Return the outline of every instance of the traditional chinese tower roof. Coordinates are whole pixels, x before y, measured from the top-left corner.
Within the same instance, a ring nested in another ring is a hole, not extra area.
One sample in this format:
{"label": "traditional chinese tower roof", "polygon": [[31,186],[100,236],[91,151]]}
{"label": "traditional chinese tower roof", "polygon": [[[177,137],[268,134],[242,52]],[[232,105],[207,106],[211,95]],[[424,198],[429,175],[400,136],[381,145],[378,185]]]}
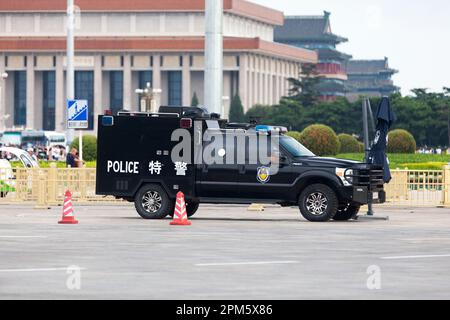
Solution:
{"label": "traditional chinese tower roof", "polygon": [[348,80],[346,84],[347,97],[351,100],[355,100],[361,96],[374,96],[379,97],[384,96],[388,96],[400,90],[400,88],[394,85],[394,83],[391,76],[398,72],[398,71],[389,67],[389,62],[387,56],[383,59],[377,60],[349,60],[347,66]]}
{"label": "traditional chinese tower roof", "polygon": [[320,76],[324,78],[319,85],[319,90],[325,100],[333,99],[339,96],[345,96],[345,87],[344,83],[347,79],[345,67],[346,63],[352,57],[335,49],[338,44],[349,41],[347,38],[334,34],[332,31],[330,20],[330,12],[324,11],[324,15],[314,16],[286,16],[284,25],[275,28],[275,41],[298,47],[314,50],[318,53],[319,60],[317,66],[317,70]]}
{"label": "traditional chinese tower roof", "polygon": [[285,42],[293,42],[297,41],[310,42],[330,42],[336,45],[348,41],[348,39],[335,34],[332,32],[330,20],[331,12],[324,11],[324,16],[286,16],[284,25],[275,29],[275,37],[276,41]]}
{"label": "traditional chinese tower roof", "polygon": [[367,74],[388,74],[392,75],[399,72],[398,71],[389,67],[388,59],[386,56],[384,59],[378,60],[349,60],[347,68],[348,73],[356,75],[358,74],[362,75]]}

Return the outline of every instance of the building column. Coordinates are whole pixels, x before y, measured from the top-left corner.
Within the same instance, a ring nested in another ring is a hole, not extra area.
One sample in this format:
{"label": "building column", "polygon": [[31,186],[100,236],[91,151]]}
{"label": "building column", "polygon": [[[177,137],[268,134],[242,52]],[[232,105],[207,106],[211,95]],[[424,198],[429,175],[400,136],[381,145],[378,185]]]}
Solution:
{"label": "building column", "polygon": [[264,77],[265,81],[264,82],[264,104],[269,105],[271,104],[270,97],[271,86],[270,85],[270,72],[265,72]]}
{"label": "building column", "polygon": [[37,130],[42,130],[43,128],[44,113],[43,96],[43,72],[36,72],[38,71],[34,72],[34,84],[35,82],[34,89],[35,96],[34,99],[34,106],[33,110],[34,114],[34,129]]}
{"label": "building column", "polygon": [[273,72],[271,71],[272,72],[268,74],[269,79],[268,80],[268,91],[269,97],[268,97],[270,106],[271,105],[273,105],[279,102],[275,102],[274,95],[274,86],[275,84]]}
{"label": "building column", "polygon": [[263,72],[262,68],[260,68],[258,72],[258,85],[257,83],[258,89],[258,94],[256,102],[259,104],[265,104],[264,97],[264,81],[265,75]]}
{"label": "building column", "polygon": [[102,55],[96,55],[94,59],[94,97],[95,95],[94,104],[94,129],[97,133],[98,124],[97,120],[99,115],[103,114],[104,110],[103,109],[103,82],[102,59]]}
{"label": "building column", "polygon": [[282,61],[281,64],[281,96],[285,96],[287,95],[286,88],[286,81],[287,83],[286,76],[287,70],[286,66],[286,62],[284,61]]}
{"label": "building column", "polygon": [[[159,55],[154,55],[153,58],[153,69],[152,75],[153,79],[153,83],[152,85],[153,89],[158,89],[162,90],[161,75],[161,56]],[[161,97],[162,93],[156,95],[156,106],[159,110],[159,108],[161,104]]]}
{"label": "building column", "polygon": [[[7,113],[6,110],[6,83],[7,79],[0,78],[0,132],[1,132],[5,131],[6,127],[6,119],[5,117]],[[4,55],[0,55],[0,77],[5,71],[5,57]]]}
{"label": "building column", "polygon": [[256,94],[255,90],[256,86],[255,87],[256,81],[256,76],[255,71],[256,70],[252,69],[251,70],[249,73],[249,80],[248,90],[249,88],[248,95],[248,108],[250,109],[255,103],[255,94]]}
{"label": "building column", "polygon": [[192,97],[191,90],[191,84],[190,63],[190,55],[183,55],[182,77],[182,105],[185,106],[190,106],[191,104]]}
{"label": "building column", "polygon": [[63,132],[66,130],[65,119],[65,114],[66,106],[65,99],[66,101],[65,94],[64,67],[63,66],[63,56],[59,54],[56,58],[55,82],[55,130],[58,132]]}
{"label": "building column", "polygon": [[33,55],[27,56],[26,79],[26,129],[35,129],[35,124],[34,122],[35,118],[35,112],[34,108],[35,106],[34,102],[35,98],[35,77],[34,72]]}
{"label": "building column", "polygon": [[239,72],[239,85],[238,92],[244,107],[244,111],[247,111],[249,109],[248,100],[248,56],[246,55],[241,55],[239,59],[240,59]]}
{"label": "building column", "polygon": [[275,99],[277,102],[281,100],[281,94],[280,85],[280,81],[281,81],[279,73],[277,71],[275,78]]}
{"label": "building column", "polygon": [[133,95],[131,87],[132,80],[131,61],[131,57],[130,55],[126,55],[124,56],[123,77],[123,109],[130,110],[131,110],[132,104]]}

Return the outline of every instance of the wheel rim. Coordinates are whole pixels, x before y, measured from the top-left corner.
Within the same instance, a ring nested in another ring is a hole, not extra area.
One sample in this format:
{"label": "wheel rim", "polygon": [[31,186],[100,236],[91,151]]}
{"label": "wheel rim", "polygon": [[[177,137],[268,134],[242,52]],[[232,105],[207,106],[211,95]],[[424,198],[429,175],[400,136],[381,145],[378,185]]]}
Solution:
{"label": "wheel rim", "polygon": [[161,208],[162,204],[162,198],[158,192],[154,191],[148,191],[143,195],[142,200],[142,206],[145,211],[149,213],[155,213]]}
{"label": "wheel rim", "polygon": [[328,201],[324,193],[318,192],[314,192],[309,195],[306,199],[306,207],[309,213],[313,214],[314,215],[322,215],[327,209],[328,205]]}

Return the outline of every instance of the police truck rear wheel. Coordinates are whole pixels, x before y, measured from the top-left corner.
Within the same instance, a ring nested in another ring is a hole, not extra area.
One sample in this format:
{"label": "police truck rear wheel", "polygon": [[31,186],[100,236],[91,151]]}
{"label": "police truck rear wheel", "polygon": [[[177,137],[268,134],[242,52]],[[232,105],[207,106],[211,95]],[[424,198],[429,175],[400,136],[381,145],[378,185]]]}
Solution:
{"label": "police truck rear wheel", "polygon": [[[186,208],[187,216],[190,217],[194,215],[197,211],[199,207],[199,203],[195,202],[186,202]],[[173,217],[173,212],[171,212],[170,215],[171,216]]]}
{"label": "police truck rear wheel", "polygon": [[331,188],[326,185],[322,184],[315,184],[305,188],[301,194],[299,198],[299,208],[301,213],[303,217],[309,221],[314,222],[324,222],[328,221],[333,218],[337,211],[338,207],[338,199],[335,192]]}
{"label": "police truck rear wheel", "polygon": [[157,185],[150,184],[142,187],[138,192],[135,198],[135,207],[138,213],[142,218],[147,219],[162,219],[169,215],[172,207],[170,200],[167,194],[161,186]]}
{"label": "police truck rear wheel", "polygon": [[199,203],[192,202],[188,202],[186,208],[188,218],[189,217],[193,216],[195,214],[199,207]]}

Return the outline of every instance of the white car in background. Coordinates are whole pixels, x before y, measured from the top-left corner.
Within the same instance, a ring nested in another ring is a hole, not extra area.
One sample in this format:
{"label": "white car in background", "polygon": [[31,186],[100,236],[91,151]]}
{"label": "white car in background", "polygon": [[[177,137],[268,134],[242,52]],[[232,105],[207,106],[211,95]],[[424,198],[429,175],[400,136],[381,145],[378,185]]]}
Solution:
{"label": "white car in background", "polygon": [[44,134],[45,134],[46,142],[46,146],[49,147],[61,146],[66,147],[67,141],[66,136],[64,133],[60,133],[53,131],[45,131]]}
{"label": "white car in background", "polygon": [[[15,179],[12,167],[10,162],[8,159],[0,158],[0,197],[4,197],[10,192],[15,191]],[[25,151],[21,149],[10,147],[0,147],[0,155],[4,155],[8,154],[12,156],[10,160],[16,160],[20,161],[25,168],[39,168],[39,164]]]}

